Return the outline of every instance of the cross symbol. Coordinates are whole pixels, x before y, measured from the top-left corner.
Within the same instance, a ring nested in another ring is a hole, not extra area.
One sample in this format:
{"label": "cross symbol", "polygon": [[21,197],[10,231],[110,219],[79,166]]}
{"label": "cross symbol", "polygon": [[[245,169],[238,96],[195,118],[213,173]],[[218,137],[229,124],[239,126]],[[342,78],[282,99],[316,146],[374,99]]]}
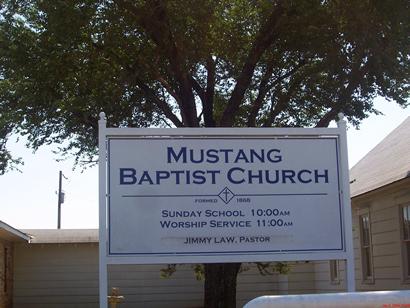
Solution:
{"label": "cross symbol", "polygon": [[226,187],[223,193],[225,196],[225,201],[228,201],[228,196],[230,193],[230,192]]}
{"label": "cross symbol", "polygon": [[222,189],[222,190],[218,195],[221,200],[226,204],[228,204],[235,195],[234,194],[229,188],[226,187]]}

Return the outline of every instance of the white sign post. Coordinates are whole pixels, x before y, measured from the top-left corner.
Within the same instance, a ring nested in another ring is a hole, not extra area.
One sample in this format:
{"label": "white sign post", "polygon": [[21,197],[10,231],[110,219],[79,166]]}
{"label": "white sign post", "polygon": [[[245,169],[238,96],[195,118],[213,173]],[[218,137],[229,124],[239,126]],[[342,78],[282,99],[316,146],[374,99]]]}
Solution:
{"label": "white sign post", "polygon": [[101,114],[100,126],[100,295],[101,307],[106,307],[107,279],[107,264],[195,263],[318,260],[343,259],[347,261],[347,279],[349,292],[354,290],[353,254],[345,126],[342,120],[337,128],[236,129],[232,128],[214,129],[193,128],[163,129],[105,128],[105,115]]}

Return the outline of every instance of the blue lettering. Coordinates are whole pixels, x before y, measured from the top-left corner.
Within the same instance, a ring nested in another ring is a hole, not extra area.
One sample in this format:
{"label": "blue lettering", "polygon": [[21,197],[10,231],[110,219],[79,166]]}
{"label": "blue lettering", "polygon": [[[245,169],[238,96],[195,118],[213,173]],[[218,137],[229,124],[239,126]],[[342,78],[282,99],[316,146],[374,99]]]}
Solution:
{"label": "blue lettering", "polygon": [[137,181],[136,174],[136,170],[132,168],[120,168],[120,185],[131,185],[136,183]]}
{"label": "blue lettering", "polygon": [[211,174],[212,184],[216,184],[216,174],[220,174],[220,171],[218,170],[207,170],[207,174]]}
{"label": "blue lettering", "polygon": [[196,184],[204,184],[206,181],[206,179],[204,175],[205,173],[206,172],[201,170],[197,170],[193,172],[193,179],[194,177],[193,183]]}
{"label": "blue lettering", "polygon": [[160,184],[161,180],[164,180],[169,178],[170,177],[170,173],[167,171],[157,171],[156,174],[156,184]]}
{"label": "blue lettering", "polygon": [[173,148],[171,147],[167,147],[167,162],[170,163],[171,163],[172,157],[174,158],[175,162],[178,162],[182,155],[182,162],[185,163],[186,163],[186,152],[187,148],[186,147],[182,147],[177,155],[176,153],[175,153]]}
{"label": "blue lettering", "polygon": [[326,184],[327,182],[328,184],[328,170],[326,170],[328,169],[324,170],[324,174],[319,174],[319,171],[318,170],[314,170],[315,178],[315,183],[319,183],[319,178],[324,178]]}
{"label": "blue lettering", "polygon": [[175,174],[176,178],[176,184],[180,184],[180,175],[185,173],[183,172],[185,171],[179,170],[175,171],[170,171],[171,174]]}
{"label": "blue lettering", "polygon": [[148,171],[144,171],[142,174],[142,175],[138,183],[138,185],[140,185],[144,182],[146,181],[147,182],[151,185],[154,184],[150,176],[149,175]]}
{"label": "blue lettering", "polygon": [[250,154],[251,158],[250,159],[253,164],[255,161],[254,157],[258,158],[259,162],[265,163],[263,162],[265,162],[264,155],[264,149],[261,149],[260,156],[254,149],[250,149]]}
{"label": "blue lettering", "polygon": [[200,156],[199,159],[195,160],[194,156],[194,152],[195,153],[193,149],[190,149],[190,161],[193,163],[202,163],[204,160],[204,151],[202,148],[199,152]]}
{"label": "blue lettering", "polygon": [[311,178],[307,179],[303,179],[302,177],[303,173],[307,173],[307,174],[311,175],[312,172],[309,170],[301,170],[298,174],[297,176],[299,181],[302,183],[308,183],[312,182],[312,179]]}
{"label": "blue lettering", "polygon": [[229,153],[232,153],[233,151],[233,149],[220,149],[219,151],[223,153],[224,153],[225,157],[225,158],[224,162],[227,163],[231,162],[230,161],[229,157]]}
{"label": "blue lettering", "polygon": [[247,163],[249,163],[249,161],[244,152],[242,149],[240,149],[237,154],[236,158],[234,162],[236,163],[240,160],[242,160]]}
{"label": "blue lettering", "polygon": [[210,149],[206,151],[207,158],[206,162],[211,163],[217,163],[219,160],[218,151],[214,149]]}
{"label": "blue lettering", "polygon": [[275,179],[272,179],[271,176],[271,172],[269,170],[265,170],[265,174],[266,182],[271,184],[275,184],[279,182],[279,171],[277,170],[275,170]]}
{"label": "blue lettering", "polygon": [[257,174],[253,174],[252,171],[253,170],[248,170],[248,175],[249,183],[252,184],[253,184],[253,179],[258,179],[259,184],[262,184],[263,182],[262,174],[262,170],[258,170]]}
{"label": "blue lettering", "polygon": [[267,158],[270,162],[274,163],[281,162],[282,160],[282,156],[280,155],[272,155],[275,153],[280,153],[280,150],[276,149],[272,149],[267,152]]}
{"label": "blue lettering", "polygon": [[245,179],[244,181],[243,176],[241,180],[236,180],[234,179],[232,174],[237,171],[244,173],[245,170],[241,168],[237,167],[233,168],[232,168],[228,171],[227,176],[229,181],[234,184],[240,184],[245,182]]}
{"label": "blue lettering", "polygon": [[286,179],[288,179],[293,183],[295,183],[294,176],[295,178],[295,171],[293,170],[282,170],[282,183],[286,183]]}

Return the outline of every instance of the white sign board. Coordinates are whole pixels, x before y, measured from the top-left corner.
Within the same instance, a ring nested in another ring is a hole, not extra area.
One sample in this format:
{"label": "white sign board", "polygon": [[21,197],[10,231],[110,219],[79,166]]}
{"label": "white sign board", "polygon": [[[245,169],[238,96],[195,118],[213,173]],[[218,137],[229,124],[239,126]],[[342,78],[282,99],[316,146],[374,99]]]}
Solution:
{"label": "white sign board", "polygon": [[233,261],[253,261],[267,255],[272,259],[280,259],[285,253],[288,259],[299,259],[299,254],[332,253],[345,252],[345,247],[342,204],[340,196],[341,184],[338,137],[308,137],[230,136],[220,137],[216,136],[132,137],[115,136],[107,138],[108,164],[108,256],[131,256],[151,261],[171,257],[174,263],[178,263],[178,256],[194,257],[197,263],[201,256],[211,257],[228,256]]}
{"label": "white sign board", "polygon": [[348,291],[355,291],[353,245],[348,173],[346,133],[346,121],[340,120],[337,128],[236,129],[232,128],[209,129],[197,128],[159,129],[106,128],[105,114],[101,112],[99,124],[99,275],[100,307],[107,307],[107,264],[204,263],[345,259],[346,263],[346,278]]}

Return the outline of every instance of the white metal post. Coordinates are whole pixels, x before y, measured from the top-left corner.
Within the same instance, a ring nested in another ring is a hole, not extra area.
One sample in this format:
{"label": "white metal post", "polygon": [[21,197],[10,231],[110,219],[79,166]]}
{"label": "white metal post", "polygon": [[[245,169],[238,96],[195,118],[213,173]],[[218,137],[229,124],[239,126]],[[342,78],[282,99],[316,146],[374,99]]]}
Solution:
{"label": "white metal post", "polygon": [[107,308],[108,285],[107,280],[107,271],[106,248],[106,178],[106,157],[107,153],[106,148],[106,116],[102,111],[99,115],[101,119],[98,121],[99,127],[99,200],[99,296],[100,308]]}
{"label": "white metal post", "polygon": [[353,245],[352,222],[351,205],[350,196],[350,192],[349,171],[347,145],[346,122],[344,119],[344,113],[338,113],[339,119],[337,123],[340,132],[339,136],[340,144],[340,149],[341,157],[340,155],[341,168],[340,172],[341,172],[343,182],[341,194],[342,194],[344,209],[343,208],[344,214],[345,233],[346,252],[347,256],[345,268],[346,279],[347,289],[348,292],[355,292],[355,273],[354,254]]}

